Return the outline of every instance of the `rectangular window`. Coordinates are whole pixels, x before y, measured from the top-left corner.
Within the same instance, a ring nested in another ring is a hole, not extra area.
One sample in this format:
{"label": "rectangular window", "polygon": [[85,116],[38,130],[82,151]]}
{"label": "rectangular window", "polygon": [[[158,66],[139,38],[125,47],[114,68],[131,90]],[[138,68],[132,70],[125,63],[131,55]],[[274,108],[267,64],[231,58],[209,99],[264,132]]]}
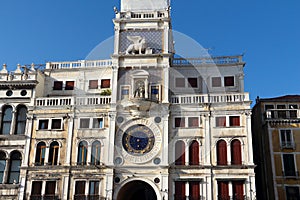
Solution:
{"label": "rectangular window", "polygon": [[110,88],[110,79],[102,79],[101,82],[101,88]]}
{"label": "rectangular window", "polygon": [[234,82],[234,76],[227,76],[229,77],[224,77],[224,86],[226,87],[230,86],[234,86],[235,85]]}
{"label": "rectangular window", "polygon": [[185,190],[186,190],[185,187],[185,182],[183,181],[175,181],[175,198],[173,199],[177,200],[181,200],[186,199]]}
{"label": "rectangular window", "polygon": [[233,199],[237,199],[237,200],[241,199],[245,199],[244,194],[244,181],[232,181],[232,189],[234,197]]}
{"label": "rectangular window", "polygon": [[291,130],[280,130],[281,146],[281,148],[294,148],[295,146],[294,147],[293,136]]}
{"label": "rectangular window", "polygon": [[90,181],[89,184],[89,195],[99,195],[99,181]]}
{"label": "rectangular window", "polygon": [[85,197],[82,195],[85,195],[85,188],[86,182],[84,181],[76,181],[75,188],[75,199],[77,199],[81,197]]}
{"label": "rectangular window", "polygon": [[92,128],[97,128],[95,129],[103,128],[103,118],[93,118],[93,124]]}
{"label": "rectangular window", "polygon": [[98,89],[98,80],[89,80],[89,89]]}
{"label": "rectangular window", "polygon": [[212,77],[212,87],[221,87],[222,86],[221,83],[221,77]]}
{"label": "rectangular window", "polygon": [[121,86],[121,99],[128,99],[129,97],[129,86]]}
{"label": "rectangular window", "polygon": [[54,81],[53,91],[54,90],[62,90],[63,86],[63,81]]}
{"label": "rectangular window", "polygon": [[188,120],[188,127],[199,127],[199,118],[197,117],[189,117]]}
{"label": "rectangular window", "polygon": [[56,185],[56,181],[46,181],[45,195],[48,196],[54,196],[55,194]]}
{"label": "rectangular window", "polygon": [[229,118],[230,126],[240,126],[240,117],[238,116],[230,116]]}
{"label": "rectangular window", "polygon": [[176,78],[175,81],[175,87],[185,87],[185,78]]}
{"label": "rectangular window", "polygon": [[75,82],[73,81],[66,81],[65,90],[74,90]]}
{"label": "rectangular window", "polygon": [[188,78],[188,87],[197,88],[198,88],[198,79],[196,78]]}
{"label": "rectangular window", "polygon": [[283,160],[284,172],[284,176],[296,176],[295,165],[294,154],[283,154]]}
{"label": "rectangular window", "polygon": [[297,113],[298,105],[289,105],[289,109],[293,109],[289,111],[290,118],[292,119],[296,119],[297,117]]}
{"label": "rectangular window", "polygon": [[[278,118],[282,119],[286,119],[287,118],[286,114],[286,110],[282,110],[281,112],[280,110],[276,112],[278,112]],[[286,106],[284,105],[277,105],[277,109],[286,109]]]}
{"label": "rectangular window", "polygon": [[42,181],[34,181],[32,182],[31,195],[34,196],[39,196],[41,195],[42,185]]}
{"label": "rectangular window", "polygon": [[286,186],[286,200],[299,200],[300,198],[299,191],[299,187],[297,186]]}
{"label": "rectangular window", "polygon": [[226,127],[226,117],[225,116],[223,117],[216,117],[216,127]]}
{"label": "rectangular window", "polygon": [[80,128],[89,128],[90,119],[88,118],[81,118],[80,121]]}
{"label": "rectangular window", "polygon": [[62,129],[62,120],[60,119],[52,119],[51,123],[52,121],[51,125],[51,129],[55,129],[53,130],[58,129]]}
{"label": "rectangular window", "polygon": [[270,119],[275,117],[274,112],[275,111],[271,109],[274,109],[274,105],[265,105],[266,118],[269,119]]}
{"label": "rectangular window", "polygon": [[157,100],[158,102],[160,93],[159,91],[161,91],[159,89],[159,85],[152,85],[151,88],[151,99],[153,100]]}
{"label": "rectangular window", "polygon": [[48,129],[48,125],[49,121],[48,119],[42,119],[44,120],[39,120],[39,124],[38,129],[41,130],[47,130]]}
{"label": "rectangular window", "polygon": [[230,199],[229,194],[229,182],[227,181],[219,181],[217,182],[218,186],[218,199],[224,200],[228,200]]}
{"label": "rectangular window", "polygon": [[185,118],[183,117],[179,118],[175,118],[175,127],[185,127]]}

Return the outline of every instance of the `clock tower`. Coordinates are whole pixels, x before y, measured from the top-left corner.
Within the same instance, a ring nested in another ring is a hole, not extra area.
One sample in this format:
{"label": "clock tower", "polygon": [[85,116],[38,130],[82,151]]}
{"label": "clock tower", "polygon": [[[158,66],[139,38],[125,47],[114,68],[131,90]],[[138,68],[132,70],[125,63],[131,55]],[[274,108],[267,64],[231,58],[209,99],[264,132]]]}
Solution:
{"label": "clock tower", "polygon": [[113,87],[112,100],[113,104],[111,111],[115,118],[111,120],[110,129],[111,150],[115,154],[110,158],[110,163],[115,169],[113,185],[113,198],[118,200],[127,199],[131,199],[151,197],[150,199],[160,199],[167,198],[167,193],[161,191],[168,191],[168,169],[169,165],[168,148],[169,116],[169,75],[170,61],[173,55],[173,43],[171,27],[170,10],[170,5],[168,0],[121,0],[121,7],[120,12],[115,8],[116,16],[114,23],[115,29],[113,63],[113,75],[112,79]]}

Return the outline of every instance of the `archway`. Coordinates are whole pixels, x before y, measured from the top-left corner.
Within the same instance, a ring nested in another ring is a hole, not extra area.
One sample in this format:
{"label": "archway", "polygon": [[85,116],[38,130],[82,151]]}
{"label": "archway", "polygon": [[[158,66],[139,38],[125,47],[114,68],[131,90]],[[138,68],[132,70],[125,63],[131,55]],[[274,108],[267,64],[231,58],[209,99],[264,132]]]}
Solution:
{"label": "archway", "polygon": [[157,198],[156,194],[154,190],[150,185],[145,182],[141,181],[137,180],[139,181],[132,181],[124,185],[120,190],[117,197],[117,200],[157,200]]}

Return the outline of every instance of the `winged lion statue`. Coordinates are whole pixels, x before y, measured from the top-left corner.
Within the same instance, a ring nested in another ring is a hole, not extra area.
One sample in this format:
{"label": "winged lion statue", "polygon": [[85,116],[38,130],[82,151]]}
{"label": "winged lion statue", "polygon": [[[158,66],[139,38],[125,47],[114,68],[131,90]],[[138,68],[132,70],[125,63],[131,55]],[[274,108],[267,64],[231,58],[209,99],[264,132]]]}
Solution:
{"label": "winged lion statue", "polygon": [[126,54],[135,54],[137,51],[139,54],[143,54],[142,53],[147,47],[145,38],[144,38],[140,36],[127,36],[127,39],[131,41],[133,43],[129,45],[126,51]]}

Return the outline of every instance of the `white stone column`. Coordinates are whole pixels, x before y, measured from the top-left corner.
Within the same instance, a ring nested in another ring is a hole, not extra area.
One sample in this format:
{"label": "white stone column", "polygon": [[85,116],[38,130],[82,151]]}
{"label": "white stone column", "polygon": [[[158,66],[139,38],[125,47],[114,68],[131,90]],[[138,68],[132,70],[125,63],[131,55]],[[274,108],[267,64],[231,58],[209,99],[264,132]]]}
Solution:
{"label": "white stone column", "polygon": [[25,137],[26,135],[25,143],[24,158],[22,162],[23,166],[21,167],[25,167],[28,166],[29,160],[30,159],[29,156],[30,152],[31,140],[33,124],[33,116],[28,116],[27,118],[25,130]]}
{"label": "white stone column", "polygon": [[106,179],[106,183],[105,187],[106,195],[105,193],[106,200],[112,200],[113,198],[112,194],[113,196],[113,171],[112,171],[108,173],[107,172]]}
{"label": "white stone column", "polygon": [[49,150],[50,148],[48,144],[46,146],[45,152],[45,156],[44,165],[48,165],[49,154]]}
{"label": "white stone column", "polygon": [[185,164],[183,165],[188,166],[189,164],[189,144],[186,140],[185,145]]}
{"label": "white stone column", "polygon": [[233,198],[233,194],[234,196],[233,191],[232,182],[230,182],[232,181],[228,182],[228,187],[229,195],[232,199]]}
{"label": "white stone column", "polygon": [[162,131],[163,144],[162,161],[161,165],[168,165],[169,151],[169,145],[168,141],[169,133],[168,135],[169,130],[168,125],[169,127],[168,115],[167,115],[163,117],[163,133]]}
{"label": "white stone column", "polygon": [[205,133],[205,137],[203,141],[204,141],[204,149],[205,149],[203,153],[205,154],[203,156],[204,160],[204,164],[206,165],[210,165],[211,163],[210,164],[212,154],[210,133],[210,122],[209,118],[210,118],[209,114],[208,114],[204,116],[205,118],[205,123],[204,121],[205,127],[204,126]]}
{"label": "white stone column", "polygon": [[162,103],[169,103],[169,68],[170,70],[169,66],[164,66],[163,69],[163,78],[162,93]]}
{"label": "white stone column", "polygon": [[185,186],[185,192],[186,200],[189,200],[189,183],[190,182],[186,181]]}
{"label": "white stone column", "polygon": [[15,128],[17,117],[17,110],[16,112],[15,107],[13,107],[14,110],[12,112],[12,118],[10,131],[10,135],[14,135],[15,133]]}
{"label": "white stone column", "polygon": [[72,190],[69,190],[70,185],[69,184],[69,176],[63,176],[62,181],[62,194],[61,196],[62,200],[68,200],[68,192]]}
{"label": "white stone column", "polygon": [[5,171],[4,169],[3,179],[2,183],[4,184],[8,182],[7,178],[8,180],[8,173],[10,165],[10,158],[7,158],[6,160]]}
{"label": "white stone column", "polygon": [[72,149],[72,142],[73,134],[74,120],[74,116],[72,116],[67,120],[69,120],[68,125],[68,136],[67,141],[66,156],[65,165],[71,165],[71,161]]}
{"label": "white stone column", "polygon": [[115,144],[115,123],[116,113],[114,112],[110,112],[109,115],[109,128],[110,126],[109,133],[108,146],[103,148],[107,148],[106,150],[104,149],[104,152],[107,152],[107,156],[106,154],[107,160],[107,164],[111,166],[115,165],[114,164],[114,160]]}
{"label": "white stone column", "polygon": [[168,52],[169,48],[169,29],[170,31],[169,27],[169,23],[167,22],[165,22],[164,27],[164,43],[163,47],[164,45],[163,53],[167,53],[166,54],[170,52]]}
{"label": "white stone column", "polygon": [[247,136],[248,150],[247,148],[248,152],[248,165],[254,165],[253,156],[253,150],[252,137],[251,120],[251,111],[249,111],[246,113],[246,117],[247,125],[246,123],[247,132]]}
{"label": "white stone column", "polygon": [[20,185],[19,189],[20,187],[18,195],[18,200],[23,200],[24,198],[25,191],[26,177],[21,177],[20,180]]}
{"label": "white stone column", "polygon": [[43,197],[45,195],[46,181],[42,181],[42,185],[41,194]]}
{"label": "white stone column", "polygon": [[92,144],[88,144],[87,155],[87,160],[86,158],[87,165],[91,165],[91,161],[92,151]]}
{"label": "white stone column", "polygon": [[227,148],[227,164],[230,165],[231,165],[231,145],[229,142],[228,144],[226,140]]}

